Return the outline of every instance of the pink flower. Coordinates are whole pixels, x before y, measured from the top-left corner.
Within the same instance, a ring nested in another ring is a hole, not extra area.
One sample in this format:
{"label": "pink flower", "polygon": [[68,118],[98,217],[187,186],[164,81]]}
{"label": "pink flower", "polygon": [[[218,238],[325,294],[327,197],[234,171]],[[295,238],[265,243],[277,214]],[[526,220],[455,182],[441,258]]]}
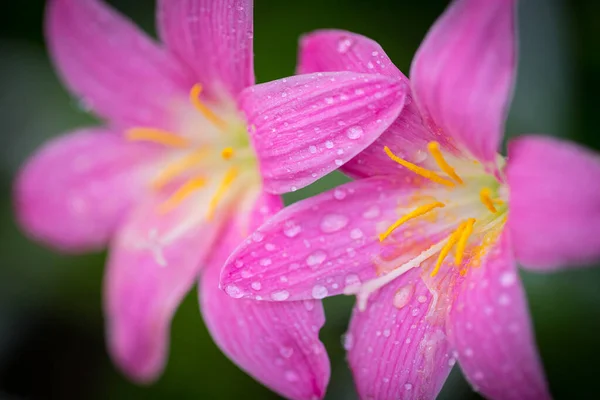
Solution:
{"label": "pink flower", "polygon": [[[235,301],[218,289],[219,271],[230,251],[268,216],[283,207],[279,197],[262,191],[279,192],[313,182],[368,147],[397,117],[404,103],[406,85],[389,77],[350,72],[303,75],[254,87],[252,0],[163,0],[158,2],[158,32],[165,46],[160,46],[106,4],[96,0],[50,0],[47,11],[47,36],[51,55],[68,87],[81,99],[83,105],[107,121],[105,126],[78,130],[48,143],[26,164],[15,185],[16,213],[23,228],[34,238],[64,251],[81,252],[110,246],[105,305],[109,349],[116,363],[136,381],[152,381],[160,375],[166,361],[170,321],[182,298],[200,277],[200,303],[204,318],[218,346],[241,367],[278,393],[293,399],[322,398],[329,376],[329,361],[317,334],[325,319],[320,302],[311,301],[282,304]],[[260,120],[260,128],[251,127],[248,135],[244,113],[251,125]],[[250,284],[259,294],[261,284],[258,280]],[[265,252],[278,251],[262,242]],[[229,296],[242,296],[230,289]],[[261,265],[269,265],[266,255]]]}
{"label": "pink flower", "polygon": [[[475,389],[492,399],[544,399],[550,397],[535,344],[523,289],[518,275],[517,262],[532,270],[549,271],[564,265],[584,264],[600,258],[600,157],[574,144],[537,136],[526,136],[509,142],[507,159],[497,154],[515,75],[515,1],[456,0],[431,29],[416,55],[411,68],[411,92],[399,119],[371,146],[342,168],[357,180],[286,208],[257,230],[263,242],[284,250],[273,255],[268,266],[257,261],[267,255],[261,245],[248,240],[232,254],[221,275],[221,285],[247,299],[258,295],[249,282],[260,279],[263,290],[289,300],[318,299],[343,293],[357,295],[357,305],[344,343],[360,397],[378,399],[435,398],[456,360]],[[306,36],[302,41],[299,71],[372,71],[409,82],[374,41],[348,32],[324,31]]]}

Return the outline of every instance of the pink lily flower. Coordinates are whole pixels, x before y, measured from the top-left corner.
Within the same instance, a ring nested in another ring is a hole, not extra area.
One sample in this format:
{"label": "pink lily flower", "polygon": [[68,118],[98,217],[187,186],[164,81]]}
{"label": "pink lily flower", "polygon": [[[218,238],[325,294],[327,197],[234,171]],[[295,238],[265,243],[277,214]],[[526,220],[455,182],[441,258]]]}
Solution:
{"label": "pink lily flower", "polygon": [[[372,71],[409,83],[412,91],[399,118],[375,143],[342,168],[357,180],[284,209],[255,232],[264,242],[287,251],[268,256],[262,246],[247,240],[232,254],[223,271],[220,285],[244,298],[258,297],[250,282],[260,281],[263,289],[288,300],[320,299],[339,294],[356,294],[357,304],[344,342],[360,399],[434,399],[456,360],[474,389],[491,399],[545,399],[550,397],[537,351],[516,262],[533,271],[551,271],[566,265],[581,265],[600,259],[600,156],[573,144],[542,136],[524,136],[510,142],[506,159],[497,153],[516,73],[515,38],[515,1],[456,0],[428,32],[412,63],[410,84],[375,41],[344,31],[321,31],[306,36],[301,43],[299,71]],[[268,266],[259,261],[269,256]]]}
{"label": "pink lily flower", "polygon": [[[143,383],[157,379],[167,358],[170,322],[179,303],[200,277],[200,306],[211,335],[224,352],[243,369],[276,392],[293,399],[322,398],[329,378],[329,362],[317,334],[325,319],[320,302],[311,301],[281,304],[235,301],[217,288],[220,270],[231,250],[267,218],[283,206],[280,197],[271,193],[309,184],[346,162],[370,144],[396,119],[402,109],[407,86],[391,77],[350,72],[310,74],[254,86],[252,0],[162,0],[158,2],[158,30],[162,46],[137,29],[130,21],[99,0],[50,0],[47,10],[46,25],[50,54],[67,86],[90,110],[107,122],[105,126],[80,129],[49,142],[25,165],[15,185],[16,214],[21,225],[30,236],[62,251],[79,252],[109,247],[105,308],[108,347],[115,362],[132,378]],[[269,129],[247,129],[247,121],[261,120]],[[279,250],[265,245],[266,252]],[[266,121],[266,108],[273,120]],[[259,282],[251,284],[260,291]]]}

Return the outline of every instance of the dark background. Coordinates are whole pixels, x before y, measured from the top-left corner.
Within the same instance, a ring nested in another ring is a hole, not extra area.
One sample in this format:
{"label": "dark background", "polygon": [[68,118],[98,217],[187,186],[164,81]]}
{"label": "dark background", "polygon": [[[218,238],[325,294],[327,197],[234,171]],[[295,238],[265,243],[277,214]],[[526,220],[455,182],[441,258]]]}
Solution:
{"label": "dark background", "polygon": [[[277,397],[237,369],[212,343],[199,314],[194,290],[184,302],[174,320],[170,361],[162,378],[152,386],[140,387],[130,383],[112,366],[104,348],[101,295],[104,254],[69,256],[57,254],[28,241],[18,230],[12,216],[11,187],[14,174],[30,152],[48,138],[75,127],[94,122],[63,89],[53,71],[45,51],[42,29],[44,1],[38,0],[4,2],[0,9],[0,122],[2,128],[0,151],[0,388],[0,398],[118,399],[147,398],[268,399]],[[509,137],[524,132],[542,132],[567,138],[600,149],[598,126],[600,96],[600,1],[526,0],[520,6],[520,59],[518,83],[507,129]],[[430,25],[444,9],[448,1],[364,0],[255,0],[255,46],[257,79],[262,82],[293,74],[299,34],[318,28],[334,27],[352,30],[376,39],[405,74],[409,69],[411,58]],[[554,396],[559,399],[597,399],[600,369],[600,268],[543,275],[523,273],[540,350]],[[353,298],[342,297],[326,300],[328,322],[321,335],[331,355],[332,377],[327,399],[356,399],[340,340],[346,326]],[[134,0],[110,1],[153,34],[154,28],[154,1]],[[475,399],[456,366],[440,397],[444,399]],[[286,199],[291,202],[342,182],[342,176],[335,174]]]}

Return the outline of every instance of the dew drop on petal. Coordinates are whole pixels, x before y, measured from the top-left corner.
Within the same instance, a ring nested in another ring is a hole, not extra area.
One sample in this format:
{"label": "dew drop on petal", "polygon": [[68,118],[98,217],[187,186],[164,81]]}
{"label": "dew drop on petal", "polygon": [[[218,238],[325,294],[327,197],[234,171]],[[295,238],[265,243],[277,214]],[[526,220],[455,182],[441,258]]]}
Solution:
{"label": "dew drop on petal", "polygon": [[322,299],[326,297],[328,293],[328,291],[326,287],[322,285],[315,285],[312,290],[312,297],[315,299]]}
{"label": "dew drop on petal", "polygon": [[331,233],[336,232],[344,228],[348,224],[349,220],[347,216],[339,214],[328,214],[323,217],[320,226],[322,232],[327,233]]}
{"label": "dew drop on petal", "polygon": [[343,348],[347,351],[351,350],[353,348],[354,344],[354,337],[352,333],[349,332],[342,336],[342,340]]}
{"label": "dew drop on petal", "polygon": [[276,301],[283,301],[289,298],[290,295],[288,291],[284,290],[280,290],[282,291],[277,291],[272,293],[271,296],[272,299]]}
{"label": "dew drop on petal", "polygon": [[286,225],[283,232],[286,237],[292,238],[296,236],[301,232],[301,228],[299,225],[291,224],[286,224]]}
{"label": "dew drop on petal", "polygon": [[293,371],[289,370],[287,371],[285,371],[284,375],[285,379],[289,382],[297,382],[299,379],[298,375]]}
{"label": "dew drop on petal", "polygon": [[230,297],[235,298],[239,298],[243,297],[243,294],[241,290],[237,286],[233,285],[227,285],[225,289],[226,292]]}
{"label": "dew drop on petal", "polygon": [[259,263],[261,266],[267,266],[271,265],[272,262],[271,259],[267,258],[264,258],[260,260]]}
{"label": "dew drop on petal", "polygon": [[294,351],[294,349],[290,347],[281,347],[279,353],[280,351],[281,356],[285,358],[289,358],[293,355]]}
{"label": "dew drop on petal", "polygon": [[350,235],[351,239],[355,239],[355,240],[359,239],[363,237],[363,233],[361,229],[360,228],[356,228],[351,230]]}
{"label": "dew drop on petal", "polygon": [[329,149],[333,148],[334,146],[333,142],[331,141],[326,141],[325,143],[325,147]]}
{"label": "dew drop on petal", "polygon": [[259,242],[263,240],[264,238],[264,234],[258,231],[255,231],[252,235],[252,240],[255,242]]}
{"label": "dew drop on petal", "polygon": [[393,300],[393,304],[396,308],[400,309],[407,305],[411,299],[413,295],[414,291],[414,285],[408,284],[399,289],[394,296]]}
{"label": "dew drop on petal", "polygon": [[353,126],[349,127],[346,131],[346,134],[348,138],[354,140],[358,139],[362,136],[364,132],[362,127],[355,125],[357,126]]}
{"label": "dew drop on petal", "polygon": [[260,282],[256,281],[254,282],[252,282],[251,285],[252,289],[257,290],[257,291],[261,289],[262,286]]}
{"label": "dew drop on petal", "polygon": [[380,214],[380,210],[377,206],[373,206],[364,211],[364,213],[362,214],[364,218],[368,219],[372,219],[377,218]]}
{"label": "dew drop on petal", "polygon": [[311,267],[315,267],[322,264],[325,260],[327,257],[326,253],[323,251],[319,250],[309,255],[306,259],[306,264]]}
{"label": "dew drop on petal", "polygon": [[420,303],[425,303],[427,301],[427,297],[424,295],[420,295],[419,297],[418,295],[417,301]]}
{"label": "dew drop on petal", "polygon": [[500,277],[500,282],[502,286],[507,287],[511,286],[512,285],[516,282],[516,274],[512,272],[504,272]]}
{"label": "dew drop on petal", "polygon": [[339,159],[335,159],[334,162],[336,165],[337,166],[342,166],[343,164],[343,160]]}
{"label": "dew drop on petal", "polygon": [[308,147],[310,154],[315,154],[317,151],[317,147],[313,145],[312,145]]}
{"label": "dew drop on petal", "polygon": [[333,193],[334,198],[338,200],[342,200],[346,197],[346,193],[345,190],[341,189],[335,189]]}
{"label": "dew drop on petal", "polygon": [[413,385],[409,383],[406,383],[404,386],[405,390],[409,391],[412,390]]}
{"label": "dew drop on petal", "polygon": [[348,37],[343,37],[339,39],[337,46],[337,51],[340,53],[345,53],[351,48],[353,44],[352,40]]}

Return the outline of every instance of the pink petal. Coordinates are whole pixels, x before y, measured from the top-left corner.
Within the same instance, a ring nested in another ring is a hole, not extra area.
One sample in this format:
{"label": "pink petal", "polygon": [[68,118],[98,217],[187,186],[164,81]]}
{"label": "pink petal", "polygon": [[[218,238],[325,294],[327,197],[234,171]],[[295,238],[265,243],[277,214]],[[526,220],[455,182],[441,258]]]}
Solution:
{"label": "pink petal", "polygon": [[484,397],[494,399],[542,400],[550,397],[539,358],[537,353],[525,297],[516,266],[508,236],[505,232],[482,266],[469,271],[465,280],[457,290],[456,297],[448,321],[448,332],[449,340],[458,353],[458,358],[461,368],[475,390],[479,391]]}
{"label": "pink petal", "polygon": [[171,128],[168,111],[173,101],[181,97],[184,101],[194,81],[182,72],[179,64],[127,19],[108,6],[104,1],[92,0],[51,0],[48,5],[46,17],[46,33],[50,54],[67,86],[80,98],[84,107],[113,122],[129,126],[133,125],[162,127]]}
{"label": "pink petal", "polygon": [[180,58],[194,71],[196,79],[205,87],[208,95],[213,97],[225,94],[234,99],[240,91],[254,83],[253,56],[253,0],[160,0],[158,4],[158,28],[162,39],[173,53]]}
{"label": "pink petal", "polygon": [[[245,227],[239,223],[239,218],[228,224],[229,228],[210,258],[209,264],[202,277],[200,295],[202,312],[208,327],[215,341],[227,356],[244,370],[256,379],[285,398],[294,399],[314,399],[323,398],[330,374],[329,362],[324,346],[319,340],[318,334],[325,321],[322,305],[318,301],[290,302],[283,304],[231,298],[218,288],[219,277],[222,265],[233,250],[245,238]],[[253,213],[262,215],[258,206]]]}
{"label": "pink petal", "polygon": [[88,128],[71,133],[52,140],[42,147],[25,165],[17,178],[14,191],[16,215],[23,229],[34,238],[65,251],[85,251],[104,247],[132,205],[146,194],[146,176],[149,170],[148,166],[154,158],[154,152],[146,147],[128,142],[106,129]]}
{"label": "pink petal", "polygon": [[[224,268],[221,278],[222,288],[233,297],[258,298],[277,301],[288,300],[317,299],[342,293],[346,290],[376,276],[375,257],[386,256],[385,249],[403,249],[409,254],[410,246],[418,246],[422,236],[426,237],[440,227],[427,221],[401,227],[395,232],[398,237],[408,236],[407,229],[415,229],[415,234],[401,246],[394,237],[388,238],[382,247],[378,235],[400,218],[397,209],[401,200],[409,198],[409,192],[393,181],[385,178],[371,178],[348,183],[330,191],[296,203],[284,209],[253,233],[231,256]],[[256,289],[256,282],[260,282],[260,290]]]}
{"label": "pink petal", "polygon": [[158,206],[166,199],[162,197],[147,202],[132,214],[114,241],[111,249],[105,285],[105,309],[109,350],[116,364],[133,379],[142,382],[154,381],[162,371],[167,358],[170,322],[179,303],[196,281],[203,260],[212,247],[215,235],[220,225],[219,217],[207,223],[203,218],[193,219],[195,210],[205,210],[204,199],[193,203],[192,207],[183,205],[165,214],[158,212]]}
{"label": "pink petal", "polygon": [[456,0],[451,5],[430,30],[416,54],[411,69],[411,79],[416,101],[424,116],[456,140],[458,146],[465,148],[481,161],[490,164],[495,164],[497,149],[502,137],[505,119],[508,109],[516,71],[515,30],[515,0],[490,1],[476,0]]}
{"label": "pink petal", "polygon": [[[324,30],[307,35],[301,39],[298,70],[302,73],[337,71],[349,71],[367,73],[380,73],[402,81],[409,85],[409,81],[391,61],[378,43],[364,36],[341,30]],[[411,93],[407,93],[404,107],[399,117],[375,142],[343,166],[341,170],[354,178],[382,175],[409,175],[411,172],[390,160],[382,148],[387,145],[394,153],[416,164],[421,164],[429,141],[437,141],[448,150],[455,151],[445,136],[433,132],[423,124],[419,109],[413,101]]]}
{"label": "pink petal", "polygon": [[368,307],[365,311],[354,310],[349,330],[344,339],[344,346],[348,352],[348,358],[360,398],[387,399],[434,399],[440,390],[454,362],[449,353],[449,346],[445,334],[445,315],[434,310],[435,305],[432,295],[421,279],[420,270],[416,269],[400,277],[374,294]]}
{"label": "pink petal", "polygon": [[517,260],[532,269],[549,270],[571,264],[577,265],[588,264],[600,258],[600,155],[574,144],[547,137],[526,136],[510,142],[508,154],[507,177],[510,190],[509,199],[509,227],[514,243],[514,250]]}
{"label": "pink petal", "polygon": [[374,141],[396,118],[403,108],[406,86],[403,82],[380,75],[359,74],[348,72],[334,73],[320,73],[296,76],[252,87],[241,94],[240,107],[245,113],[256,152],[259,158],[266,191],[277,193],[293,191],[313,182],[342,165]]}

